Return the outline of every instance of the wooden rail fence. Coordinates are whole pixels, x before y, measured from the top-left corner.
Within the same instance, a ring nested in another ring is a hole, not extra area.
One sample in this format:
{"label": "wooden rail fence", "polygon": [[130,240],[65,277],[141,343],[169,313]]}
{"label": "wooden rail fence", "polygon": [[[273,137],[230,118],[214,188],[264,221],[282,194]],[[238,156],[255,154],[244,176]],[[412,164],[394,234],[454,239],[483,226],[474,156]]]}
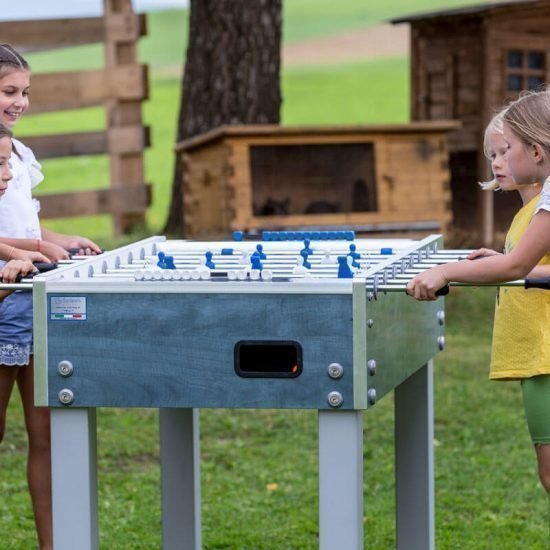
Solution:
{"label": "wooden rail fence", "polygon": [[150,131],[142,122],[142,102],[148,98],[148,67],[138,63],[137,47],[138,39],[146,34],[146,17],[133,12],[131,0],[103,0],[104,16],[73,19],[35,20],[0,23],[0,42],[10,43],[21,52],[33,52],[98,43],[104,44],[105,63],[102,69],[35,74],[32,78],[32,99],[29,113],[34,114],[101,106],[105,107],[106,123],[104,131],[85,131],[73,133],[28,136],[23,139],[39,159],[108,154],[109,158],[110,178],[108,189],[41,195],[41,217],[50,218],[112,214],[115,235],[127,232],[136,225],[143,223],[145,212],[151,201],[149,184],[144,183],[144,149],[150,145]]}

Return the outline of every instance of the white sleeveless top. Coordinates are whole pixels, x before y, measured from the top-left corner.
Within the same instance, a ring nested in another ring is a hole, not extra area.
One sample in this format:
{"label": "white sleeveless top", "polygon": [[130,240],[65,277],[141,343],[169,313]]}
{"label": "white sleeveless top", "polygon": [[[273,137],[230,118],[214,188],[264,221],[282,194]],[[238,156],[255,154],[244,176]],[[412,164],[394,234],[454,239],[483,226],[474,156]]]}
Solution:
{"label": "white sleeveless top", "polygon": [[540,195],[539,201],[537,205],[535,210],[535,214],[541,210],[550,211],[550,176],[545,181],[543,188]]}
{"label": "white sleeveless top", "polygon": [[8,184],[8,188],[0,201],[0,237],[41,239],[41,232],[38,214],[40,207],[40,202],[32,197],[32,191],[44,178],[41,170],[41,166],[30,149],[14,138],[13,143],[17,153],[13,152],[10,159],[13,177]]}

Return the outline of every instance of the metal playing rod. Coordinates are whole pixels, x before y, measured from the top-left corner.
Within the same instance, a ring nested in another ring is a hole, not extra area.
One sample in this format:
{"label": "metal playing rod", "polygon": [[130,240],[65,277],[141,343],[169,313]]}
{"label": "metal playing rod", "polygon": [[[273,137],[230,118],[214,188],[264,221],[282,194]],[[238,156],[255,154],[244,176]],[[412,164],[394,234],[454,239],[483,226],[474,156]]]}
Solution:
{"label": "metal playing rod", "polygon": [[0,290],[8,290],[12,291],[19,290],[32,291],[32,282],[21,282],[17,283],[0,283]]}
{"label": "metal playing rod", "polygon": [[[58,262],[51,263],[39,262],[34,262],[34,266],[39,270],[30,276],[23,277],[19,276],[16,283],[0,283],[0,290],[5,290],[14,291],[16,290],[31,291],[33,287],[32,282],[34,275],[50,271],[56,269],[61,263],[66,264],[70,264],[74,263],[72,259],[68,260],[62,260]],[[84,259],[89,257],[83,256]]]}
{"label": "metal playing rod", "polygon": [[[436,294],[442,296],[448,294],[449,290],[449,286],[458,287],[518,287],[526,289],[534,288],[546,290],[550,290],[550,277],[508,281],[503,283],[478,283],[456,282],[451,282],[446,286],[439,290]],[[397,280],[395,284],[391,284],[392,279],[380,284],[373,280],[367,280],[367,288],[380,292],[402,292],[407,288],[403,281]]]}
{"label": "metal playing rod", "polygon": [[[518,287],[527,289],[534,288],[550,290],[550,276],[545,278],[518,280],[501,283],[476,283],[452,282],[447,286],[458,287]],[[407,286],[400,280],[391,279],[385,283],[378,283],[369,279],[367,282],[367,288],[380,292],[403,292]],[[24,279],[23,282],[15,283],[0,283],[0,290],[8,290],[13,291],[17,290],[32,291],[32,279]],[[440,295],[444,295],[448,293],[448,288],[445,287],[439,291]],[[95,276],[100,276],[104,274],[98,274]],[[394,285],[391,281],[395,281]]]}

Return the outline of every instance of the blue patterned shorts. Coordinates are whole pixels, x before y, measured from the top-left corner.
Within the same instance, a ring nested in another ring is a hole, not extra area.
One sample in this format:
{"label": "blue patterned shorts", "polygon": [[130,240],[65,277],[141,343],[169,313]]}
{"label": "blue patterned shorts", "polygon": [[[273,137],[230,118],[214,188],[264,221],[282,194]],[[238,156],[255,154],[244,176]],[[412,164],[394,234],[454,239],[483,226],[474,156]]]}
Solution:
{"label": "blue patterned shorts", "polygon": [[33,352],[33,336],[32,329],[33,323],[32,300],[32,293],[28,292],[14,292],[0,302],[0,365],[21,366],[29,364],[30,356]]}

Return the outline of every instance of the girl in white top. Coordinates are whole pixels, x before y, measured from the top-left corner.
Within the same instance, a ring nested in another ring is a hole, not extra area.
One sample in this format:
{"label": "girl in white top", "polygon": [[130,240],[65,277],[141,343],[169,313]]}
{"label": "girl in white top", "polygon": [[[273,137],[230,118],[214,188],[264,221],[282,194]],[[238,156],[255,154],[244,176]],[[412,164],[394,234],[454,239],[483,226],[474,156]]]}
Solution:
{"label": "girl in white top", "polygon": [[[34,406],[32,342],[32,295],[27,292],[15,292],[0,301],[0,441],[4,435],[6,412],[13,385],[17,382],[22,399],[29,442],[28,479],[40,550],[50,550],[52,546],[52,520],[49,409]],[[32,191],[43,179],[41,168],[31,150],[18,141],[14,140],[11,161],[12,180],[0,203],[0,243],[21,249],[42,253],[52,262],[69,257],[68,249],[77,249],[86,254],[100,253],[99,247],[88,239],[78,236],[62,235],[41,227],[38,218],[39,204],[32,196]],[[22,56],[7,44],[0,44],[0,122],[10,130],[29,107],[30,67]]]}
{"label": "girl in white top", "polygon": [[[38,253],[22,251],[4,244],[0,243],[0,258],[7,262],[4,267],[0,270],[0,282],[5,283],[14,283],[19,275],[26,275],[37,270],[31,261],[26,254],[32,255],[34,261],[46,261],[47,259],[42,255]],[[12,151],[11,138],[12,136],[9,130],[0,124],[0,199],[4,194],[8,187],[8,183],[12,178],[10,163],[10,158]],[[0,290],[0,301],[12,292],[8,290]],[[18,253],[22,253],[22,259],[14,259]]]}
{"label": "girl in white top", "polygon": [[[0,282],[5,283],[14,283],[19,275],[27,275],[36,270],[32,262],[35,261],[47,261],[47,258],[38,252],[28,252],[0,243],[0,259],[7,261],[4,267],[0,271]],[[12,152],[11,133],[6,127],[0,124],[0,199],[5,194],[8,187],[8,183],[12,178],[10,158]],[[0,290],[0,300],[12,293],[8,290]],[[21,259],[11,259],[17,257]]]}
{"label": "girl in white top", "polygon": [[[1,241],[24,249],[42,252],[53,261],[68,258],[68,250],[77,248],[86,254],[100,253],[100,248],[90,240],[79,236],[63,235],[41,227],[38,215],[40,202],[32,197],[32,191],[43,179],[41,168],[30,149],[17,140],[13,140],[14,152],[11,159],[13,179],[0,205],[0,233]],[[29,107],[30,76],[30,67],[23,57],[10,46],[6,44],[0,44],[0,122],[11,130]],[[12,239],[18,239],[17,243]]]}

